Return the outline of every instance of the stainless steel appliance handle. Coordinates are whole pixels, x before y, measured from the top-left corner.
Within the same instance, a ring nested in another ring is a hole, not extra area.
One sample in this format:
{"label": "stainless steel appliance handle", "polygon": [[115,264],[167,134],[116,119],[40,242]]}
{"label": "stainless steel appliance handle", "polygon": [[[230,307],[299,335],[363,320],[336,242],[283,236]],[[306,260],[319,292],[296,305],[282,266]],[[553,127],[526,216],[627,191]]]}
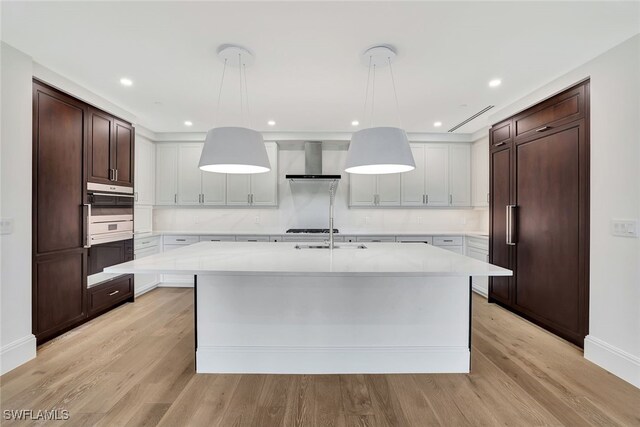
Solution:
{"label": "stainless steel appliance handle", "polygon": [[92,192],[89,194],[96,195],[114,197],[120,197],[133,198],[137,201],[137,193],[131,194],[110,193],[97,192]]}
{"label": "stainless steel appliance handle", "polygon": [[115,173],[115,181],[118,181],[118,169],[114,169]]}
{"label": "stainless steel appliance handle", "polygon": [[87,204],[83,204],[83,207],[87,207],[86,228],[85,243],[84,248],[90,248],[91,246],[91,239],[90,232],[89,228],[91,223],[91,205],[92,204],[88,203]]}
{"label": "stainless steel appliance handle", "polygon": [[515,205],[506,205],[506,245],[516,245],[515,238],[515,220],[514,213],[517,206]]}

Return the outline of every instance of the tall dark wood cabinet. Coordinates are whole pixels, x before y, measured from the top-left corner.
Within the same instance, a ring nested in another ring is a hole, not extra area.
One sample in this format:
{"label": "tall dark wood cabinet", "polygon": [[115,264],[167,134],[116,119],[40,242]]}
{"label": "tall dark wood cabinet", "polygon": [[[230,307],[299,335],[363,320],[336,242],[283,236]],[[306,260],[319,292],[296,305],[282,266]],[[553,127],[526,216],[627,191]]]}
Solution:
{"label": "tall dark wood cabinet", "polygon": [[582,347],[588,328],[589,194],[589,81],[584,81],[492,127],[490,133],[490,262],[514,270],[514,277],[490,279],[489,300],[500,304],[558,335]]}
{"label": "tall dark wood cabinet", "polygon": [[85,190],[86,173],[84,161],[87,149],[86,126],[87,106],[71,97],[34,82],[33,87],[33,299],[33,329],[38,341],[45,340],[72,326],[86,317],[87,251],[84,247],[86,231],[86,213],[83,209],[88,200]]}
{"label": "tall dark wood cabinet", "polygon": [[106,200],[112,203],[114,208],[133,205],[131,195],[113,196],[93,195],[90,201],[87,189],[87,181],[127,187],[133,187],[134,155],[134,129],[132,125],[90,106],[83,102],[34,79],[33,84],[33,126],[32,253],[32,328],[38,343],[46,341],[123,302],[133,300],[133,275],[127,275],[114,278],[88,288],[88,275],[102,271],[103,267],[133,259],[133,240],[129,239],[110,243],[93,245],[89,257],[89,231],[88,226],[89,204],[93,203],[109,209]]}

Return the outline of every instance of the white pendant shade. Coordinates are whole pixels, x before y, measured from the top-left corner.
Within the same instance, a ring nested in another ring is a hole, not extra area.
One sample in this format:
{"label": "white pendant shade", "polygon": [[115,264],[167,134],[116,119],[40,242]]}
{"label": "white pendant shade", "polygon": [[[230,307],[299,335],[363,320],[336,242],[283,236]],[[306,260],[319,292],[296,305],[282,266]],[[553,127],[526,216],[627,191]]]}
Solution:
{"label": "white pendant shade", "polygon": [[345,172],[359,174],[384,174],[406,172],[415,169],[415,163],[406,133],[403,129],[392,127],[374,127],[355,132],[352,136],[347,156]]}
{"label": "white pendant shade", "polygon": [[254,130],[241,127],[218,127],[208,131],[199,164],[201,170],[220,173],[239,174],[247,174],[268,172],[271,168],[262,134]]}

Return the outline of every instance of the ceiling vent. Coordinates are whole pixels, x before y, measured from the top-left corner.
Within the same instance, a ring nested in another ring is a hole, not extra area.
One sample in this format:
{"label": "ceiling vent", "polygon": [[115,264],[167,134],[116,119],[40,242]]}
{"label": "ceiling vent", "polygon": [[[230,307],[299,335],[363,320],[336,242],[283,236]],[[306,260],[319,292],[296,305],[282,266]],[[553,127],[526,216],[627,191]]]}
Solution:
{"label": "ceiling vent", "polygon": [[456,130],[466,124],[483,114],[493,108],[494,108],[494,105],[490,105],[471,116],[449,129],[448,132],[452,132]]}

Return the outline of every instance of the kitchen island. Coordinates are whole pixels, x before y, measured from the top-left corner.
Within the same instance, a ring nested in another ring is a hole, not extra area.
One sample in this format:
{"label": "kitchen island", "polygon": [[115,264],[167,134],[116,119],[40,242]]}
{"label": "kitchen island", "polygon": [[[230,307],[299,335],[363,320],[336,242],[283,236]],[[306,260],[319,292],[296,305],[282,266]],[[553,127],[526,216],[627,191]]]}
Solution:
{"label": "kitchen island", "polygon": [[110,267],[104,270],[111,273],[187,274],[195,276],[196,371],[200,373],[463,373],[470,370],[471,276],[509,276],[511,271],[425,244],[393,243],[341,244],[334,250],[305,248],[303,243],[221,242],[203,242]]}

